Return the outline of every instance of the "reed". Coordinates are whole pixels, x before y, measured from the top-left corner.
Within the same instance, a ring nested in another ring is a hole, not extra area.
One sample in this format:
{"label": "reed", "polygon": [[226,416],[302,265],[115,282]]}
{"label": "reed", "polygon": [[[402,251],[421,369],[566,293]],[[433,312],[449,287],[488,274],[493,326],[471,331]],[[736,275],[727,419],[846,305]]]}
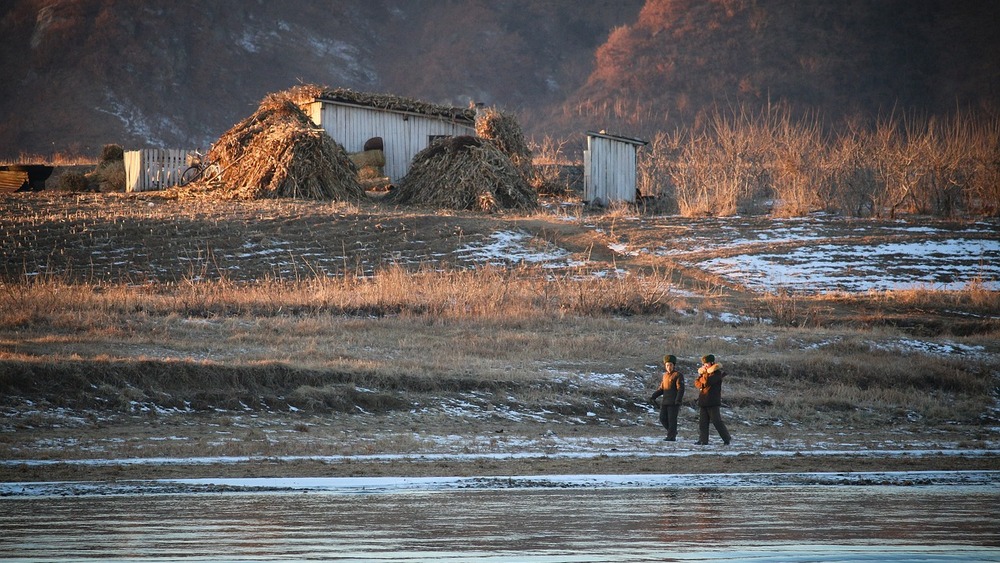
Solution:
{"label": "reed", "polygon": [[641,192],[675,202],[679,213],[688,216],[768,213],[777,216],[801,216],[820,209],[860,217],[914,214],[944,217],[993,216],[1000,212],[1000,157],[1000,116],[962,111],[948,116],[889,115],[869,124],[854,122],[828,124],[818,115],[795,116],[785,107],[771,105],[755,113],[743,107],[728,111],[714,110],[692,126],[669,133],[657,132],[648,148],[639,155],[638,181]]}

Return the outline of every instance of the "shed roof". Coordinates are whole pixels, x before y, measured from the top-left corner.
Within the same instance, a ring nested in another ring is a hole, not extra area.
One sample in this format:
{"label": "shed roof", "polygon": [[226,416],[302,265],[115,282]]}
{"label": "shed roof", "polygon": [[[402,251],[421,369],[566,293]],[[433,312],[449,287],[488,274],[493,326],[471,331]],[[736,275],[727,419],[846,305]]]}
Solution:
{"label": "shed roof", "polygon": [[589,137],[597,137],[631,144],[639,146],[644,146],[648,144],[648,141],[624,136],[620,135],[608,134],[604,132],[587,131],[586,134]]}
{"label": "shed roof", "polygon": [[435,104],[388,94],[358,92],[344,88],[324,89],[316,96],[316,100],[377,109],[394,112],[424,115],[442,118],[471,125],[475,125],[476,115],[475,109],[466,109]]}

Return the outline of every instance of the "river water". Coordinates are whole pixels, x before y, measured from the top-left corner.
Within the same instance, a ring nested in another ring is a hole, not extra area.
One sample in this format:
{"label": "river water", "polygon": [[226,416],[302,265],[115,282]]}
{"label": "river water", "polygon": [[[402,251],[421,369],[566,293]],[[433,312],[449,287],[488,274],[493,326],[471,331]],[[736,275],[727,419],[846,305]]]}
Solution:
{"label": "river water", "polygon": [[977,484],[896,479],[889,483],[768,484],[762,481],[690,483],[648,480],[626,486],[527,478],[401,487],[383,486],[274,486],[248,485],[128,486],[83,488],[44,488],[31,492],[5,490],[0,502],[0,559],[7,561],[433,561],[437,562],[482,561],[568,562],[573,561],[923,561],[1000,561],[1000,490],[995,476]]}

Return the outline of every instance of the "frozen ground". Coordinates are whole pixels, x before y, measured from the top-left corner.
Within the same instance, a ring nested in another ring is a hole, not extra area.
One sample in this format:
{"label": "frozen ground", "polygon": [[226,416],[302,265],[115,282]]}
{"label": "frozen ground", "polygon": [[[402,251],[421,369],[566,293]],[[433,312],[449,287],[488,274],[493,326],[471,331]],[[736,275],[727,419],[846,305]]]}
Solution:
{"label": "frozen ground", "polygon": [[[961,290],[975,283],[988,290],[1000,290],[1000,235],[995,224],[988,222],[972,223],[957,227],[953,225],[910,225],[906,223],[880,223],[818,218],[758,221],[737,218],[714,219],[707,228],[683,232],[685,247],[636,245],[618,241],[609,243],[607,247],[619,256],[663,255],[716,274],[757,291],[772,292],[783,290],[806,292],[859,292],[910,289]],[[486,241],[467,244],[454,253],[459,261],[505,265],[523,263],[552,268],[568,268],[587,264],[571,258],[568,251],[549,245],[539,246],[527,233],[515,231],[497,231]],[[648,220],[664,233],[669,234],[665,218]],[[871,242],[876,239],[900,239],[896,242]],[[724,255],[708,258],[702,256],[720,253]]]}
{"label": "frozen ground", "polygon": [[733,487],[792,487],[834,485],[923,486],[952,486],[981,487],[994,494],[1000,493],[1000,470],[951,472],[941,471],[901,471],[838,473],[827,472],[809,473],[652,474],[630,475],[567,475],[480,477],[380,477],[304,478],[225,478],[165,479],[103,483],[73,482],[0,483],[0,496],[7,497],[155,494],[160,493],[315,492],[345,494],[390,494],[418,491],[422,492],[497,489],[509,490],[551,488],[604,489],[671,488],[675,489]]}
{"label": "frozen ground", "polygon": [[912,289],[961,290],[973,283],[981,283],[984,289],[1000,290],[1000,240],[951,238],[944,240],[930,240],[902,243],[872,244],[823,244],[799,247],[787,252],[742,254],[698,262],[699,266],[756,290],[773,292],[777,289],[805,291],[836,291],[857,292]]}
{"label": "frozen ground", "polygon": [[[849,292],[907,288],[960,289],[973,285],[992,291],[1000,290],[1000,238],[997,221],[954,224],[858,221],[819,217],[786,220],[730,218],[695,221],[660,217],[622,219],[630,223],[648,222],[649,236],[626,239],[607,226],[592,227],[606,235],[608,250],[620,257],[660,256],[713,273],[758,291]],[[773,427],[732,428],[740,436],[732,448],[699,448],[690,442],[690,424],[687,439],[666,449],[657,432],[655,414],[651,410],[628,423],[646,434],[575,437],[567,430],[592,422],[593,412],[572,420],[548,412],[519,409],[493,397],[470,393],[427,405],[421,415],[447,418],[462,423],[493,421],[549,425],[559,431],[538,435],[426,432],[403,436],[407,445],[405,452],[381,455],[275,456],[265,459],[277,462],[314,461],[324,463],[422,461],[461,462],[528,459],[590,460],[631,456],[660,459],[715,457],[737,459],[743,454],[778,458],[840,456],[896,458],[992,457],[1000,455],[1000,428],[983,428],[987,438],[976,441],[977,449],[965,449],[960,436],[942,433],[941,439],[930,436],[837,436],[788,428],[784,421],[772,421]],[[525,263],[555,269],[593,267],[577,255],[513,227],[463,241],[446,258],[448,262],[471,266],[486,263],[500,266]],[[900,352],[963,360],[967,358],[995,361],[983,347],[965,344],[946,337],[929,339],[899,337],[871,345]],[[321,264],[323,259],[343,262],[344,256],[330,256],[329,248],[314,256],[312,247],[300,247],[276,238],[261,237],[260,244],[247,240],[233,261],[273,261],[274,271],[283,271],[289,256],[303,257]],[[614,372],[614,368],[605,372],[551,372],[551,378],[576,381],[580,386],[626,388],[631,395],[645,398],[643,374]],[[71,460],[73,466],[174,465],[234,465],[261,458],[235,456],[197,458],[171,457]],[[398,440],[399,434],[372,426],[367,432],[346,438],[339,446],[348,451]],[[470,478],[415,480],[392,478],[400,486],[456,487],[471,484]],[[548,482],[553,486],[596,486],[594,478],[620,484],[620,478],[568,475]],[[261,431],[270,439],[313,438],[314,434],[276,426]],[[385,485],[361,479],[311,484],[338,490]],[[66,449],[85,449],[89,458],[110,455],[96,442],[66,444]],[[240,441],[241,413],[225,413],[235,423],[218,440]],[[1,413],[0,430],[15,431],[15,417],[32,417],[38,412]],[[285,481],[218,481],[227,486],[287,486]],[[801,349],[822,348],[838,342],[802,336]],[[120,249],[95,251],[94,260],[120,260]],[[47,467],[55,461],[20,461],[15,463]],[[997,475],[988,471],[981,478],[995,487]],[[649,476],[633,482],[665,482],[663,476]],[[60,450],[60,443],[37,445],[50,452]],[[17,494],[9,483],[0,487],[0,494]],[[191,437],[159,437],[155,439],[183,442]],[[745,338],[749,345],[756,336],[748,332],[733,339]],[[137,414],[157,406],[136,404]],[[619,275],[625,271],[608,268],[602,274]],[[186,412],[156,412],[162,418]],[[621,424],[620,420],[600,420],[602,424]],[[76,413],[69,416],[90,417],[91,413]],[[730,477],[715,476],[719,483]]]}

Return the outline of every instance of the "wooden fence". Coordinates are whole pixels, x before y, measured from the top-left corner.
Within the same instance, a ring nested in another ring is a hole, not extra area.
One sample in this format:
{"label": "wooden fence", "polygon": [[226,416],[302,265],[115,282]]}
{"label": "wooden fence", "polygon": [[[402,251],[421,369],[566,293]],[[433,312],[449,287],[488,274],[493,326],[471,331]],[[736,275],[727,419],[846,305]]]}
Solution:
{"label": "wooden fence", "polygon": [[188,166],[188,155],[195,151],[184,149],[145,149],[124,152],[124,161],[126,177],[126,192],[137,192],[161,189],[177,185],[180,181],[181,175]]}

